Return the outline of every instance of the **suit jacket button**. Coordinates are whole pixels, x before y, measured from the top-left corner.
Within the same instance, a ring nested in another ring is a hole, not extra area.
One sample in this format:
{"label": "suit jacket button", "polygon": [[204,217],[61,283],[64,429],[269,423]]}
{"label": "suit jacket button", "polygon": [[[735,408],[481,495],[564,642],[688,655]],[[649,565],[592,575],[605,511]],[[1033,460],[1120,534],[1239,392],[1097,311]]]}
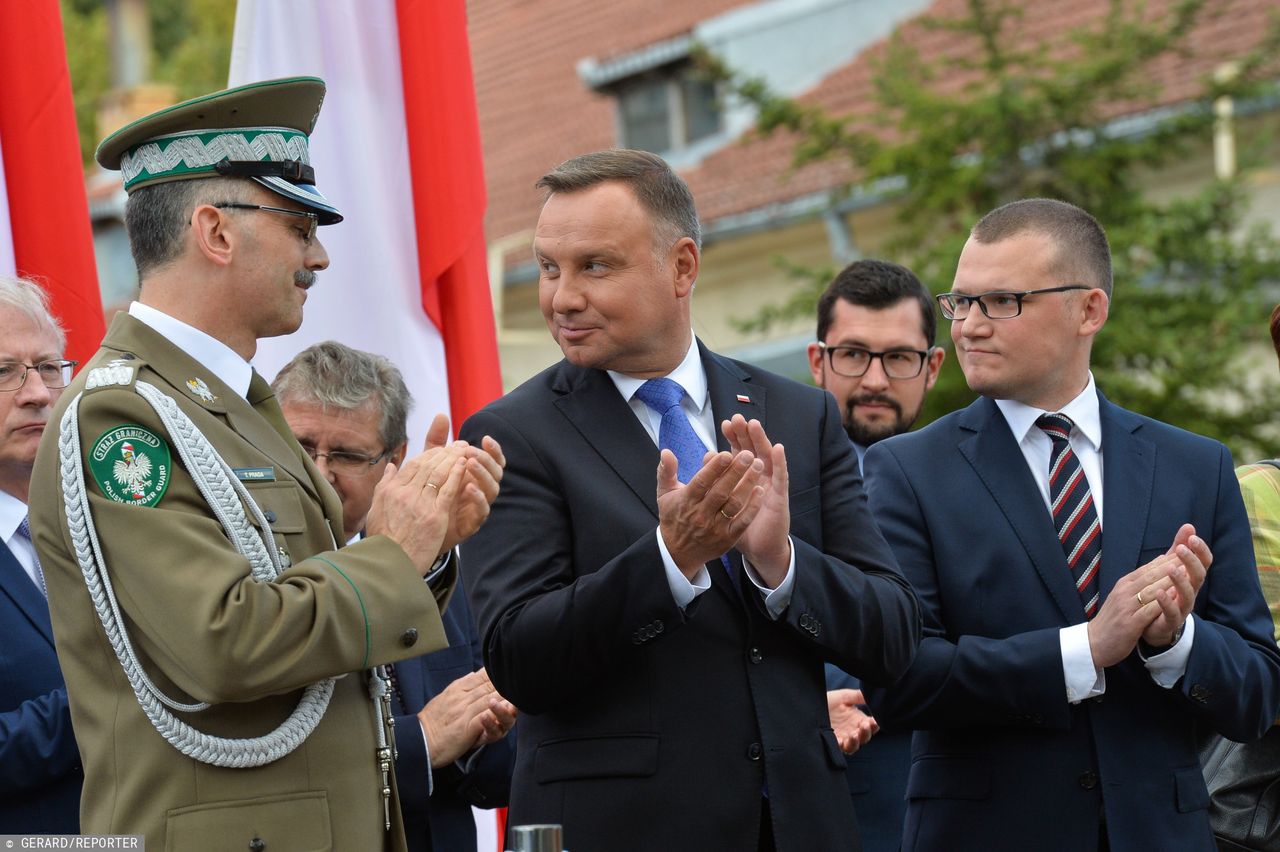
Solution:
{"label": "suit jacket button", "polygon": [[414,628],[409,628],[403,632],[400,638],[401,644],[405,647],[411,647],[416,644],[418,637],[418,631]]}
{"label": "suit jacket button", "polygon": [[758,647],[751,647],[749,650],[749,661],[754,664],[760,664],[763,660],[763,655]]}
{"label": "suit jacket button", "polygon": [[811,632],[814,637],[818,636],[821,630],[821,623],[817,619],[813,619],[812,622]]}
{"label": "suit jacket button", "polygon": [[638,630],[633,635],[633,644],[640,645],[643,641]]}
{"label": "suit jacket button", "polygon": [[262,852],[266,847],[266,843],[260,837],[255,837],[249,842],[248,847],[252,852]]}
{"label": "suit jacket button", "polygon": [[747,758],[752,761],[759,761],[762,755],[762,747],[760,743],[756,743],[752,742],[749,746],[746,753]]}
{"label": "suit jacket button", "polygon": [[1090,790],[1096,788],[1098,781],[1098,776],[1094,771],[1090,770],[1080,775],[1078,779],[1078,783],[1083,789]]}
{"label": "suit jacket button", "polygon": [[1209,690],[1201,684],[1194,684],[1190,691],[1190,697],[1202,703],[1206,702],[1209,696]]}
{"label": "suit jacket button", "polygon": [[807,613],[802,613],[799,619],[799,623],[802,628],[808,630],[812,621],[811,616]]}
{"label": "suit jacket button", "polygon": [[663,622],[659,619],[652,623],[656,634],[660,634],[665,630]]}

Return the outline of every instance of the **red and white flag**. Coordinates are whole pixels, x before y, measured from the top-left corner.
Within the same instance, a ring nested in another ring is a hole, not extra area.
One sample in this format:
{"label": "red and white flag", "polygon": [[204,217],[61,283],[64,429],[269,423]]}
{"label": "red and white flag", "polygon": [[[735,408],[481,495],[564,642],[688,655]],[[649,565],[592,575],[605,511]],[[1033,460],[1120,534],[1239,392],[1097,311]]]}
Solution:
{"label": "red and white flag", "polygon": [[332,263],[308,295],[302,329],[290,336],[260,341],[255,366],[268,380],[300,349],[328,338],[384,355],[400,368],[417,402],[408,428],[413,441],[419,440],[436,411],[450,412],[455,432],[462,419],[502,393],[483,233],[485,194],[479,132],[463,0],[239,0],[228,85],[295,75],[314,75],[326,80],[327,94],[310,146],[317,184],[346,217],[344,222],[319,231]]}
{"label": "red and white flag", "polygon": [[[260,341],[254,366],[269,379],[302,348],[328,338],[388,357],[400,368],[417,402],[408,427],[412,442],[421,440],[434,413],[449,411],[455,433],[464,418],[502,393],[483,230],[486,199],[464,0],[238,0],[229,85],[295,75],[314,75],[326,80],[327,94],[310,147],[317,184],[346,219],[319,232],[332,263],[308,294],[302,328],[292,335]],[[499,849],[499,835],[492,811],[476,811],[479,850]]]}
{"label": "red and white flag", "polygon": [[58,0],[24,0],[20,2],[0,2],[0,79],[5,83],[0,102],[0,273],[26,276],[41,283],[52,296],[52,308],[68,332],[67,357],[84,362],[97,350],[105,329],[97,278],[84,178]]}

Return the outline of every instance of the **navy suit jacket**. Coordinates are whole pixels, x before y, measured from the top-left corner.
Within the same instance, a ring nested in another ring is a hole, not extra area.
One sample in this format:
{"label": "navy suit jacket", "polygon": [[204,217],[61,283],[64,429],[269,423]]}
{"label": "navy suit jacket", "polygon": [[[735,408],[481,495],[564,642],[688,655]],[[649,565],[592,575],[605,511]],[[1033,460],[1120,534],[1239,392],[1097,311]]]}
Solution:
{"label": "navy suit jacket", "polygon": [[[847,764],[846,781],[853,801],[863,852],[897,852],[900,846],[906,807],[905,792],[911,753],[912,731],[902,726],[885,724],[877,715],[881,727],[874,736],[854,753],[846,756]],[[828,663],[826,669],[826,689],[862,689],[861,681]],[[875,708],[867,708],[870,715],[875,715]]]}
{"label": "navy suit jacket", "polygon": [[427,757],[417,712],[453,681],[483,666],[478,635],[464,588],[457,589],[441,617],[450,647],[395,664],[397,679],[406,705],[395,720],[397,750],[396,771],[409,852],[458,852],[476,849],[477,836],[471,807],[496,808],[506,806],[515,755],[515,729],[503,739],[464,757],[465,772],[456,764],[433,770],[434,794],[427,795]]}
{"label": "navy suit jacket", "polygon": [[54,648],[54,639],[46,600],[8,548],[0,543],[0,742],[0,834],[79,833],[79,801],[83,775],[72,729],[65,686]]}
{"label": "navy suit jacket", "polygon": [[1105,672],[1105,694],[1073,705],[1066,698],[1058,631],[1086,618],[1043,498],[998,407],[985,397],[921,430],[876,443],[865,458],[874,515],[922,602],[925,637],[910,671],[897,683],[868,696],[878,719],[915,727],[903,850],[1093,850],[1103,821],[1113,852],[1215,849],[1207,817],[1208,798],[1195,750],[1198,730],[1210,729],[1237,740],[1258,738],[1280,710],[1280,656],[1256,575],[1250,531],[1228,451],[1221,444],[1115,407],[1100,396],[1104,509],[1100,583],[1103,599],[1121,577],[1166,551],[1181,523],[1192,523],[1213,552],[1213,564],[1196,599],[1194,640],[1185,675],[1169,690],[1154,683],[1136,652]]}
{"label": "navy suit jacket", "polygon": [[561,361],[467,420],[460,435],[473,443],[486,433],[501,441],[508,462],[500,494],[484,527],[463,545],[462,569],[470,587],[490,673],[497,687],[522,710],[510,823],[560,823],[567,849],[684,852],[756,848],[764,803],[768,805],[779,852],[857,849],[856,828],[844,778],[845,762],[830,727],[824,694],[823,659],[868,677],[893,678],[905,670],[919,637],[915,601],[870,517],[853,453],[831,395],[701,349],[715,419],[738,413],[761,420],[771,439],[787,447],[796,582],[789,606],[775,622],[743,572],[740,554],[729,554],[741,594],[718,559],[708,564],[712,586],[682,612],[673,601],[657,542],[656,472],[660,452],[606,373]]}

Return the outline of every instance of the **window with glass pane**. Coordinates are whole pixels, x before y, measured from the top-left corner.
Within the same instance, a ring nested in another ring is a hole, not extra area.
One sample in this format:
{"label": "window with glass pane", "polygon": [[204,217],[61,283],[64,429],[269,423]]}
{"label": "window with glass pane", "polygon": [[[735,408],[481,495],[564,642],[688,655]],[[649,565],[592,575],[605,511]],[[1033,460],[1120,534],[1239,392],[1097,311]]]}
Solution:
{"label": "window with glass pane", "polygon": [[681,82],[682,96],[686,137],[683,141],[687,144],[712,136],[720,130],[720,111],[715,84],[711,81],[687,75]]}
{"label": "window with glass pane", "polygon": [[665,79],[656,78],[634,83],[619,92],[619,106],[622,126],[623,142],[628,147],[658,153],[670,150],[672,146],[667,83]]}

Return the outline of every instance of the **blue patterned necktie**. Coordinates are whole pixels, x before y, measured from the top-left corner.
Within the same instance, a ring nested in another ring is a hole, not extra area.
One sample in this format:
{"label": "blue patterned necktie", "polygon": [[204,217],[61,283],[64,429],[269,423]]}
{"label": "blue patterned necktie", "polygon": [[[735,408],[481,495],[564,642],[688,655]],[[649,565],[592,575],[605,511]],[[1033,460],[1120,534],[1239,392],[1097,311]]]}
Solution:
{"label": "blue patterned necktie", "polygon": [[661,420],[658,441],[660,448],[671,450],[678,460],[678,480],[685,484],[701,469],[707,448],[692,427],[681,406],[685,391],[679,383],[667,378],[649,379],[634,394],[651,409],[661,415]]}
{"label": "blue patterned necktie", "polygon": [[1092,618],[1098,610],[1100,601],[1098,577],[1101,553],[1101,526],[1089,485],[1079,461],[1070,446],[1069,436],[1074,423],[1066,414],[1054,413],[1041,416],[1035,423],[1048,435],[1052,443],[1049,471],[1049,492],[1054,525],[1063,548],[1087,617]]}
{"label": "blue patterned necktie", "polygon": [[48,594],[44,575],[40,561],[32,540],[29,523],[29,516],[23,518],[19,526],[17,531],[20,536],[28,541],[31,545],[32,558],[36,576],[38,580],[37,584],[43,595],[47,598]]}

